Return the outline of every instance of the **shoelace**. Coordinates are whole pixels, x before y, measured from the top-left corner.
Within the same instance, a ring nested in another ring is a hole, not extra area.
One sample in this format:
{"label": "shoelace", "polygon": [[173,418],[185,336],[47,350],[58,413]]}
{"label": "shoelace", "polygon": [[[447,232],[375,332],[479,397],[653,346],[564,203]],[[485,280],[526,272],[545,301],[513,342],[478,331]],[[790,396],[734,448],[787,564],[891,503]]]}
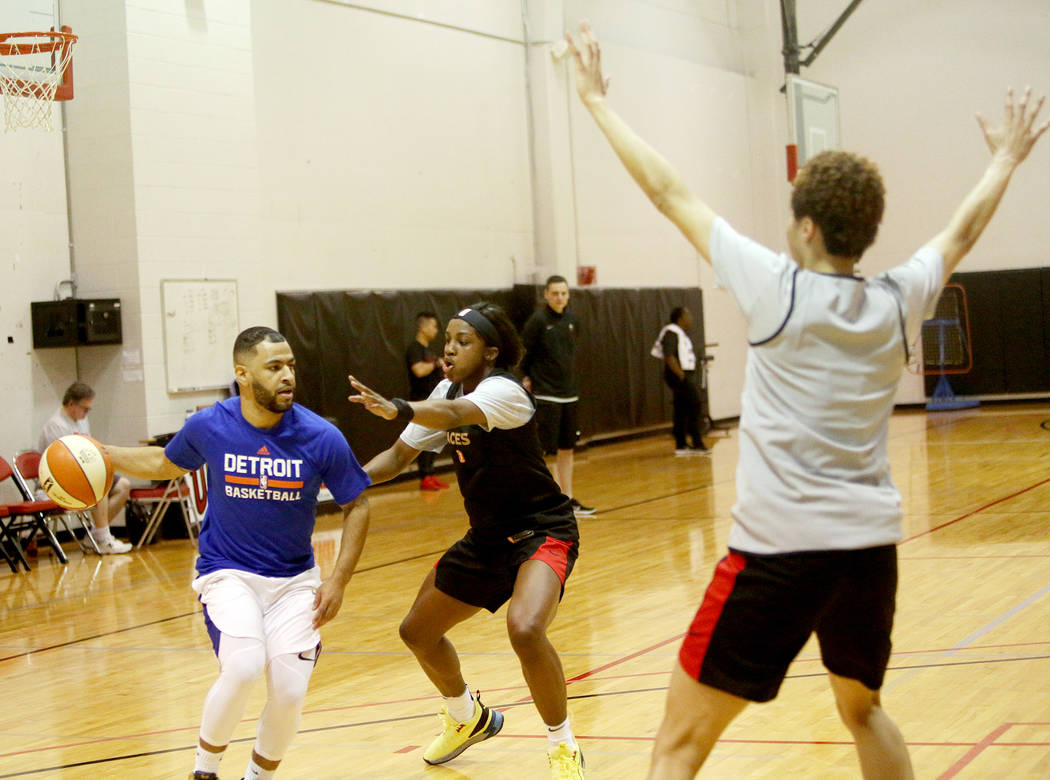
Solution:
{"label": "shoelace", "polygon": [[577,751],[566,749],[557,749],[549,754],[551,766],[556,767],[563,771],[578,771],[578,766],[576,762]]}

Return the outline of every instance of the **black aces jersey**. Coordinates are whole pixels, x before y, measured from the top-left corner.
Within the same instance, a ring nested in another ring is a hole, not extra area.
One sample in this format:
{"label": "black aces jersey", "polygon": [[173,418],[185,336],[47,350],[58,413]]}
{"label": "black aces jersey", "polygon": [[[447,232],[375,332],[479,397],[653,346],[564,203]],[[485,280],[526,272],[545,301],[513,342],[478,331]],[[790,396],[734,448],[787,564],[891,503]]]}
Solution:
{"label": "black aces jersey", "polygon": [[[457,478],[472,529],[481,535],[506,536],[531,525],[528,519],[537,516],[546,516],[550,519],[564,517],[572,521],[571,502],[561,491],[546,465],[537,435],[535,419],[531,418],[524,425],[511,429],[493,429],[489,431],[478,425],[463,426],[445,432],[457,474]],[[461,385],[453,383],[447,392],[446,399],[453,400],[459,395]],[[506,377],[521,386],[519,381],[508,371],[497,369],[490,376]]]}

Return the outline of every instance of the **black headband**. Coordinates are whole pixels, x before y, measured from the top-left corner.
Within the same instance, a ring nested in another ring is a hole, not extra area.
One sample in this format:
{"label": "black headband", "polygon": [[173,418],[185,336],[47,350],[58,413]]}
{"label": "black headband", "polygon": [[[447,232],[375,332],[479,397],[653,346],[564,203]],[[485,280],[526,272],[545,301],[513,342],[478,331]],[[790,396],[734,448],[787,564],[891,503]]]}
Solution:
{"label": "black headband", "polygon": [[468,307],[461,310],[455,315],[455,318],[462,319],[472,326],[484,339],[489,345],[502,349],[502,341],[497,330],[492,322],[479,311]]}

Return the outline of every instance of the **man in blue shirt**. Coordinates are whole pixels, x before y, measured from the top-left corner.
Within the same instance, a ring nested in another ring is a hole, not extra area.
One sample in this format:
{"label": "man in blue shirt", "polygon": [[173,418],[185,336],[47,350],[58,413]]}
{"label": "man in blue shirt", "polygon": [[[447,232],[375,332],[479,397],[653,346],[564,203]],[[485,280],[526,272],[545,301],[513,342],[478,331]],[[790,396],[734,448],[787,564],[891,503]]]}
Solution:
{"label": "man in blue shirt", "polygon": [[[166,447],[106,448],[118,470],[141,478],[170,479],[207,465],[210,491],[199,541],[198,576],[192,584],[204,606],[205,622],[220,664],[220,674],[205,700],[196,764],[190,780],[216,780],[220,761],[243,712],[251,686],[265,670],[269,692],[245,780],[268,780],[274,773],[297,730],[308,682],[320,651],[319,627],[336,616],[362,549],[368,525],[368,506],[361,493],[370,483],[342,434],[333,425],[294,401],[296,370],[293,352],[280,332],[257,326],[240,333],[232,351],[240,394],[194,414]],[[311,544],[317,496],[323,482],[343,511],[343,533],[338,557],[331,575],[322,582]]]}

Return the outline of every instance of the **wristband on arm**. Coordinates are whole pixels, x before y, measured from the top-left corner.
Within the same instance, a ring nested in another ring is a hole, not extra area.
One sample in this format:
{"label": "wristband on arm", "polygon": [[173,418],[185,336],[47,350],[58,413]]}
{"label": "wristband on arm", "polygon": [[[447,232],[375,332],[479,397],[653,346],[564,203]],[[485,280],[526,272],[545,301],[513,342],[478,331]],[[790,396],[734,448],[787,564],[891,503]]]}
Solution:
{"label": "wristband on arm", "polygon": [[400,398],[392,398],[391,403],[397,408],[396,420],[407,421],[411,421],[414,416],[414,410],[410,403]]}

